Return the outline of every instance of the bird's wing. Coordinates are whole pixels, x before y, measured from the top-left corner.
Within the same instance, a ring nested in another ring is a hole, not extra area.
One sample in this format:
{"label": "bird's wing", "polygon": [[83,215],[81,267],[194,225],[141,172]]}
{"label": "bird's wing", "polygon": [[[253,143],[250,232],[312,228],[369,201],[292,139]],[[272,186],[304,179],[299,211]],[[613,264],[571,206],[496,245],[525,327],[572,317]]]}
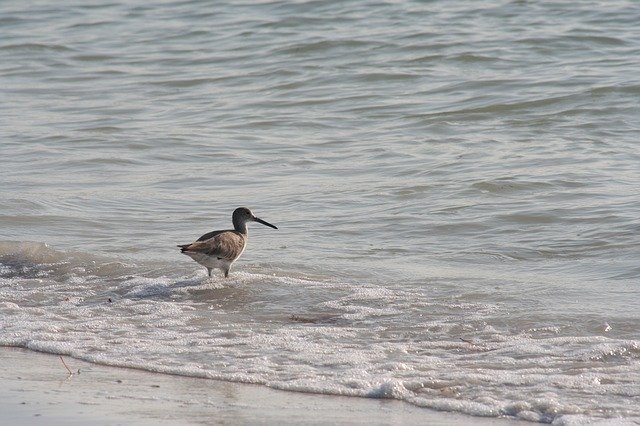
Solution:
{"label": "bird's wing", "polygon": [[194,252],[231,261],[238,257],[244,248],[244,240],[242,236],[232,231],[222,231],[210,238],[202,241],[200,240],[190,244],[181,246],[183,253]]}
{"label": "bird's wing", "polygon": [[225,230],[219,230],[217,231],[212,231],[207,233],[203,235],[195,241],[204,241],[209,239],[215,236],[224,232],[229,232]]}

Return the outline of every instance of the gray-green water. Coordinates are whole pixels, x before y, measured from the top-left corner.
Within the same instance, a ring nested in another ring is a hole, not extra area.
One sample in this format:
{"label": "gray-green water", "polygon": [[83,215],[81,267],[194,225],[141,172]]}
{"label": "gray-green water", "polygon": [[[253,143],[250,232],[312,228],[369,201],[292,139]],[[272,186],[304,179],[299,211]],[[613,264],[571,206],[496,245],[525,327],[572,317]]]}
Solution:
{"label": "gray-green water", "polygon": [[[598,417],[640,419],[640,148],[640,4],[633,2],[432,1],[428,2],[208,2],[204,1],[104,2],[2,1],[0,7],[0,342],[114,365],[263,384],[282,389],[400,399],[422,406],[465,413],[571,424]],[[205,271],[174,248],[211,230],[229,227],[231,211],[242,204],[281,229],[251,226],[249,247],[228,279],[205,280]]]}

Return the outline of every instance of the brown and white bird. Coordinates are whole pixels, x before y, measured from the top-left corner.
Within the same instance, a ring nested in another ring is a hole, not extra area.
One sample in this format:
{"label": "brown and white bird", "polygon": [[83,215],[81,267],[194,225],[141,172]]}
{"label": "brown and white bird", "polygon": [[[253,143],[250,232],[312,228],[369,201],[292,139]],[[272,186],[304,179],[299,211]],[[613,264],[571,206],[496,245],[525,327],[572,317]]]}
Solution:
{"label": "brown and white bird", "polygon": [[203,235],[194,242],[189,244],[179,245],[181,252],[207,268],[209,277],[211,277],[212,269],[216,268],[220,269],[224,272],[224,276],[228,277],[231,266],[240,256],[243,252],[246,246],[248,238],[247,222],[254,221],[273,228],[278,229],[277,227],[257,217],[247,207],[239,207],[233,212],[232,219],[234,229],[213,231]]}

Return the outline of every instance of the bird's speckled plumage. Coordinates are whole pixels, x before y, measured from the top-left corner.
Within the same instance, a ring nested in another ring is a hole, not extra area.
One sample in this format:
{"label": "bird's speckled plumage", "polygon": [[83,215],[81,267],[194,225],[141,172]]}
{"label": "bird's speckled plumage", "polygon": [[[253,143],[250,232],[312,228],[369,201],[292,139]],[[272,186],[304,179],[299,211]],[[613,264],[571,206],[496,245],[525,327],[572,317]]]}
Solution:
{"label": "bird's speckled plumage", "polygon": [[241,207],[234,210],[232,218],[234,230],[224,230],[214,231],[204,234],[194,242],[189,244],[178,245],[183,253],[207,268],[209,277],[211,277],[212,269],[216,268],[221,269],[227,278],[232,264],[238,259],[245,249],[248,238],[248,233],[247,222],[254,221],[276,229],[277,227],[256,217],[248,208]]}

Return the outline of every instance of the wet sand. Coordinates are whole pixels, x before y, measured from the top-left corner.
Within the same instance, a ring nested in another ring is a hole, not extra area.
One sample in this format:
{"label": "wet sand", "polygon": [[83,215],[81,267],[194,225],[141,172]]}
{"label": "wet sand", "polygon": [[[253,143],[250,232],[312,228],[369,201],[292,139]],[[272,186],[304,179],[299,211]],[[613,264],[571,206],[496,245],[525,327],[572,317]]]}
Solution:
{"label": "wet sand", "polygon": [[419,408],[400,401],[329,396],[280,391],[261,386],[168,375],[92,364],[67,357],[62,358],[74,374],[69,375],[59,356],[39,353],[23,349],[0,347],[0,410],[4,424],[37,425],[134,425],[279,424],[315,425],[326,424],[369,424],[414,425],[437,424],[460,425],[468,424],[503,425],[511,422],[503,419],[477,418]]}

